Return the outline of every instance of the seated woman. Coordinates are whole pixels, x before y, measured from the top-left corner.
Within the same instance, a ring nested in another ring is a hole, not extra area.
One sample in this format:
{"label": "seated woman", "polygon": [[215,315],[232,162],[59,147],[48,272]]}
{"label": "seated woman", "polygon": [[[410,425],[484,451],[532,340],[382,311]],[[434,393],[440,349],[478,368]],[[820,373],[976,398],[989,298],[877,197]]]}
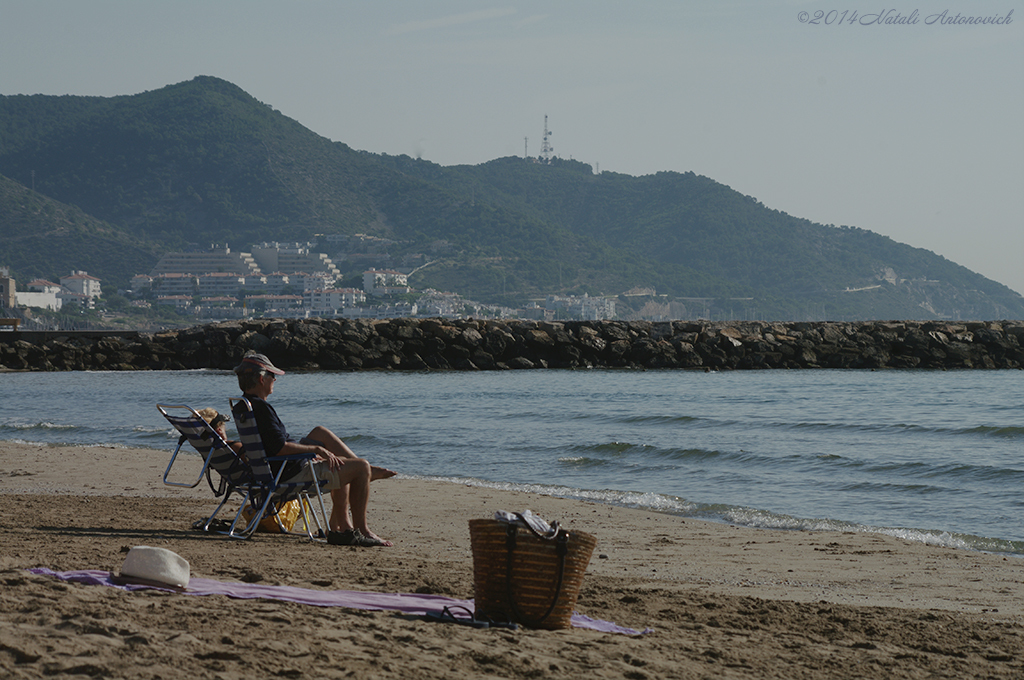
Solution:
{"label": "seated woman", "polygon": [[205,408],[196,411],[203,419],[207,421],[210,425],[233,450],[244,458],[244,454],[241,442],[234,440],[229,440],[227,436],[225,425],[229,417],[219,413],[215,408]]}
{"label": "seated woman", "polygon": [[[365,547],[393,545],[372,532],[367,525],[367,511],[370,481],[395,476],[395,472],[385,468],[373,467],[365,460],[357,457],[334,432],[323,426],[315,427],[308,435],[297,442],[290,436],[273,407],[267,402],[278,376],[284,375],[284,371],[277,368],[262,354],[251,353],[246,355],[239,366],[234,369],[243,395],[250,402],[267,457],[300,453],[314,453],[314,473],[318,479],[327,479],[333,505],[329,525],[328,542],[337,545],[353,545]],[[309,467],[285,463],[283,481],[308,481]]]}

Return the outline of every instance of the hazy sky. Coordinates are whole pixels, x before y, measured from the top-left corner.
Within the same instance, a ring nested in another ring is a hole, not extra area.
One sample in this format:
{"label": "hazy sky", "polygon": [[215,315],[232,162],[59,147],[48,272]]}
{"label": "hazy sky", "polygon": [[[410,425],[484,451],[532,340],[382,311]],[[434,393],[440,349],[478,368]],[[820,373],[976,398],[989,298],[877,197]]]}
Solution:
{"label": "hazy sky", "polygon": [[[1024,293],[1024,0],[963,0],[884,3],[751,0],[633,2],[593,0],[463,2],[458,0],[293,2],[249,0],[156,1],[0,0],[0,94],[130,95],[207,74],[227,79],[315,132],[360,150],[417,156],[443,165],[476,164],[504,156],[539,153],[546,114],[556,155],[589,163],[603,171],[642,175],[667,170],[705,175],[778,210],[821,223],[861,227],[930,250]],[[1012,11],[1008,24],[953,24],[957,16],[1004,18]]]}

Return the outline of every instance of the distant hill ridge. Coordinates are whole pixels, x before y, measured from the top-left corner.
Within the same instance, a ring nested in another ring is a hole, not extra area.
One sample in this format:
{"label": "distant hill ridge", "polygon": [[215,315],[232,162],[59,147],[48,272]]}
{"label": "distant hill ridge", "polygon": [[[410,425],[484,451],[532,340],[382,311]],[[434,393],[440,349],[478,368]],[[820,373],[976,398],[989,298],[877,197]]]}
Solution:
{"label": "distant hill ridge", "polygon": [[[516,304],[551,293],[615,295],[635,287],[653,288],[666,299],[696,299],[741,318],[792,319],[831,315],[840,318],[1024,318],[1024,301],[1016,292],[937,255],[861,229],[823,226],[776,211],[711,179],[690,173],[663,172],[641,177],[594,171],[585,164],[555,158],[550,165],[512,156],[473,166],[444,167],[425,161],[357,151],[313,133],[227,81],[203,75],[189,81],[134,95],[108,98],[36,95],[0,96],[0,208],[0,255],[19,276],[52,278],[73,269],[84,269],[112,284],[124,285],[133,273],[147,272],[162,252],[225,242],[239,250],[265,240],[305,241],[317,234],[370,234],[401,242],[404,252],[428,252],[432,263],[412,276],[411,285],[454,291],[484,302]],[[430,252],[430,244],[444,240],[452,246],[449,252]]]}

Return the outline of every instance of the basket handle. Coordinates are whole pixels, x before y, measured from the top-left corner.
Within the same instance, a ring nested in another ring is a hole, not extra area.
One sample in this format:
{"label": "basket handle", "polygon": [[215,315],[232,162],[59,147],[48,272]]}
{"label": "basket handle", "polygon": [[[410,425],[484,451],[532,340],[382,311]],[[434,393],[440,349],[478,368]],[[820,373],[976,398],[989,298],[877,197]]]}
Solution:
{"label": "basket handle", "polygon": [[555,522],[551,533],[547,535],[538,534],[528,523],[523,522],[535,536],[545,540],[556,540],[556,553],[559,559],[558,577],[554,595],[550,605],[545,613],[537,619],[531,619],[522,614],[516,604],[513,592],[513,558],[518,530],[518,523],[508,523],[506,531],[507,561],[506,568],[506,588],[508,600],[515,619],[531,627],[537,628],[550,616],[558,602],[563,584],[565,563],[568,547],[569,532],[560,529]]}

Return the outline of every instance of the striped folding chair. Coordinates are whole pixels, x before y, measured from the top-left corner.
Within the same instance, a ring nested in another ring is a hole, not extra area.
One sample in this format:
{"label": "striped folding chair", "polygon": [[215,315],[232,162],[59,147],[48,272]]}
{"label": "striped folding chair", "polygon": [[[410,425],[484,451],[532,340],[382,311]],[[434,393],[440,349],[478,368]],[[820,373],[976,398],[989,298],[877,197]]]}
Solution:
{"label": "striped folding chair", "polygon": [[[253,492],[248,499],[255,512],[248,526],[241,530],[244,535],[251,535],[262,518],[276,515],[277,507],[295,498],[299,498],[306,535],[312,540],[325,540],[327,523],[322,490],[329,480],[316,478],[315,472],[310,476],[316,481],[302,482],[289,482],[280,480],[287,461],[296,460],[313,469],[312,463],[315,455],[308,453],[268,457],[254,417],[251,404],[246,398],[230,398],[229,402],[239,436],[253,476]],[[310,501],[310,493],[315,493],[318,502],[319,516]],[[275,474],[271,462],[282,462]],[[283,533],[300,533],[287,530],[279,523]],[[314,523],[318,532],[313,533]]]}
{"label": "striped folding chair", "polygon": [[[170,486],[193,488],[200,484],[205,475],[215,497],[223,497],[219,505],[209,517],[198,522],[194,526],[204,531],[210,531],[216,516],[225,505],[233,493],[241,494],[243,509],[252,492],[254,478],[250,467],[243,457],[234,451],[227,443],[196,410],[186,405],[157,404],[157,409],[180,435],[175,449],[163,477],[163,484]],[[185,442],[189,443],[203,459],[203,464],[194,481],[180,482],[171,480],[171,471]],[[241,512],[239,510],[227,531],[211,530],[216,532],[235,536]],[[214,483],[211,471],[217,472],[218,484]]]}

